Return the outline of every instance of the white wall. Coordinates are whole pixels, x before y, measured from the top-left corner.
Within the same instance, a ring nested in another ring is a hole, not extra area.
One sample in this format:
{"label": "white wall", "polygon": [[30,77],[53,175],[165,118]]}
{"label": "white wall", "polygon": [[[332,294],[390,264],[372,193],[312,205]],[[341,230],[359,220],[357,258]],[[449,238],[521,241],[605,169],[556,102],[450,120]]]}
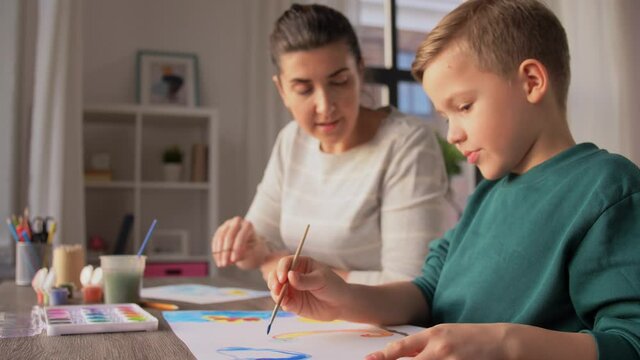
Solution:
{"label": "white wall", "polygon": [[566,30],[571,54],[571,82],[567,105],[569,124],[576,142],[593,142],[600,147],[625,156],[640,166],[640,143],[637,139],[640,129],[637,118],[640,111],[640,75],[637,70],[637,65],[640,60],[640,24],[637,19],[640,14],[640,0],[618,0],[612,1],[590,0],[544,0],[558,16]]}
{"label": "white wall", "polygon": [[[135,102],[135,58],[137,49],[149,49],[197,53],[199,58],[200,72],[200,97],[202,106],[217,107],[220,112],[220,219],[245,213],[255,190],[255,183],[264,166],[248,155],[248,151],[256,152],[255,131],[260,132],[260,119],[250,120],[245,100],[252,90],[264,89],[265,85],[256,83],[250,77],[250,60],[247,54],[249,46],[257,41],[268,42],[268,33],[262,34],[261,39],[251,38],[250,10],[257,6],[259,0],[236,0],[232,1],[192,0],[186,1],[164,0],[84,0],[84,97],[86,102]],[[606,135],[611,119],[606,117],[593,120],[591,128],[585,128],[582,116],[571,124],[578,141],[593,141],[615,151],[622,150],[608,145]],[[640,39],[640,27],[636,19],[640,16],[640,2],[633,0],[620,0],[629,11],[623,25],[632,30],[629,39]],[[635,134],[640,134],[640,121],[627,121],[629,138],[624,154],[640,165],[640,142],[635,140]],[[578,83],[594,74],[592,70],[581,71],[576,67],[571,92],[579,95]],[[626,103],[634,103],[638,111],[622,114],[624,118],[634,118],[640,112],[638,94],[627,94]],[[562,2],[570,9],[578,4],[578,0],[546,0],[551,5]],[[640,45],[629,49],[630,62],[640,59]],[[632,83],[640,84],[640,72],[628,73]],[[583,61],[580,56],[574,56],[574,63]],[[251,52],[251,57],[269,56]],[[270,78],[265,78],[266,85],[270,87]],[[589,19],[581,19],[582,23],[589,23]]]}
{"label": "white wall", "polygon": [[[84,4],[84,90],[85,103],[114,102],[134,103],[136,98],[135,89],[135,63],[137,49],[147,49],[195,53],[198,57],[200,70],[200,97],[202,106],[218,108],[220,113],[220,218],[224,219],[237,214],[244,214],[253,195],[246,193],[246,169],[245,131],[247,112],[244,100],[248,84],[247,77],[249,60],[244,54],[244,45],[248,43],[247,18],[244,13],[251,0],[218,1],[202,0],[177,1],[171,0],[86,0]],[[268,34],[264,34],[266,42]]]}
{"label": "white wall", "polygon": [[626,97],[633,107],[628,109],[629,113],[625,114],[630,120],[630,127],[628,130],[628,135],[630,146],[630,158],[640,167],[640,141],[637,139],[640,134],[640,71],[636,70],[640,60],[640,20],[640,1],[634,1],[628,0],[632,2],[629,11],[624,12],[624,16],[623,21],[626,29],[630,30],[627,39],[631,39],[634,45],[630,50],[629,56],[627,60],[630,66],[635,70],[626,75],[630,78],[628,80],[631,84],[635,84],[636,92],[629,93]]}
{"label": "white wall", "polygon": [[[4,220],[14,212],[17,198],[16,193],[17,153],[16,149],[18,133],[17,129],[18,101],[17,77],[19,76],[19,63],[20,7],[19,0],[1,0],[0,5],[0,44],[3,50],[0,54],[0,101],[0,217],[2,226],[0,232],[0,247],[8,246],[11,242],[10,235]],[[7,260],[4,255],[2,261]]]}

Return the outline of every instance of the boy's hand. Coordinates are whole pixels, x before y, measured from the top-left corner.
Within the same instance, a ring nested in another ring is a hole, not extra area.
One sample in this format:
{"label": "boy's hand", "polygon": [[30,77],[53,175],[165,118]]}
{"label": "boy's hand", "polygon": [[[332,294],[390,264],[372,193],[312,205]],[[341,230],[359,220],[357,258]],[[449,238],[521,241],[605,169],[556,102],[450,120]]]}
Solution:
{"label": "boy's hand", "polygon": [[367,355],[366,360],[382,360],[397,359],[403,357],[414,357],[418,359],[431,359],[435,360],[448,359],[472,360],[507,359],[507,351],[508,345],[505,341],[506,329],[510,324],[440,324],[400,340],[390,343],[384,350]]}
{"label": "boy's hand", "polygon": [[212,239],[211,246],[212,255],[217,267],[223,267],[234,264],[243,269],[254,268],[261,265],[268,253],[268,250],[263,239],[256,235],[252,223],[238,216],[226,221],[218,227]]}
{"label": "boy's hand", "polygon": [[344,306],[343,299],[349,296],[345,293],[349,290],[348,284],[328,267],[308,257],[299,257],[295,269],[289,270],[294,256],[286,256],[280,260],[276,270],[269,275],[268,284],[273,299],[276,302],[285,283],[289,282],[285,296],[281,304],[282,310],[293,312],[302,316],[325,321],[333,320],[339,317]]}

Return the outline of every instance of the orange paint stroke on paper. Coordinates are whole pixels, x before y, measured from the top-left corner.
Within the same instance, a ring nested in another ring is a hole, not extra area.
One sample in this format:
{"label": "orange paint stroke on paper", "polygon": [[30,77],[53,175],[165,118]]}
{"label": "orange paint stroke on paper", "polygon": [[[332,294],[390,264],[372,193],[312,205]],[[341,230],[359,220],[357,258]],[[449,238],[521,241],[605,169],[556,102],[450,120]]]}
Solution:
{"label": "orange paint stroke on paper", "polygon": [[260,321],[261,319],[257,317],[238,317],[220,316],[211,315],[207,316],[202,317],[208,321],[214,322],[231,323],[254,322]]}
{"label": "orange paint stroke on paper", "polygon": [[383,329],[375,328],[368,328],[366,329],[349,329],[327,330],[319,330],[299,332],[293,332],[274,335],[273,338],[277,340],[291,340],[302,337],[324,334],[343,333],[354,333],[359,334],[360,337],[370,338],[374,338],[387,337],[393,336],[392,332]]}

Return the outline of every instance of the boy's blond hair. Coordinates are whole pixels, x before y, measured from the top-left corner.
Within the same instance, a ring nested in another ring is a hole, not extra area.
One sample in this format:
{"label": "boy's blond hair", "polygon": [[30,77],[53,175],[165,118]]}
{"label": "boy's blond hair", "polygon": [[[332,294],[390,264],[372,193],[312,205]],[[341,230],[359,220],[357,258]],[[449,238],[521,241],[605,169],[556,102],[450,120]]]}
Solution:
{"label": "boy's blond hair", "polygon": [[445,16],[429,34],[419,47],[412,68],[412,74],[420,83],[427,67],[433,59],[452,43],[457,42],[471,53],[479,67],[483,70],[490,71],[505,77],[511,77],[525,59],[535,59],[541,62],[546,68],[559,105],[562,109],[566,109],[567,94],[570,81],[570,58],[566,34],[559,20],[546,6],[535,0],[468,0]]}

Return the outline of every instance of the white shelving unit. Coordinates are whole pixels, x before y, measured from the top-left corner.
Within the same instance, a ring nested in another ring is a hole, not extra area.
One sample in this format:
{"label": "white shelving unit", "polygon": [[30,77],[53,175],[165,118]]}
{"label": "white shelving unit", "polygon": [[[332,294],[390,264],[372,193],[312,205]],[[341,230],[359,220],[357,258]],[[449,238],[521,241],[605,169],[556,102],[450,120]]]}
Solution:
{"label": "white shelving unit", "polygon": [[[112,173],[112,181],[85,181],[85,211],[87,227],[87,240],[92,236],[99,236],[105,239],[109,253],[114,247],[125,214],[134,214],[134,223],[126,248],[127,253],[135,253],[139,247],[149,226],[154,218],[159,219],[155,233],[170,232],[186,233],[188,238],[187,253],[178,255],[166,254],[151,256],[147,260],[177,261],[210,260],[209,242],[218,220],[218,183],[217,179],[218,159],[218,115],[216,109],[120,104],[96,104],[85,106],[83,113],[83,124],[85,169],[89,168],[91,154],[109,153]],[[163,150],[172,145],[178,145],[184,153],[182,180],[177,182],[163,182],[162,161]],[[206,182],[191,182],[191,149],[194,144],[206,144],[208,148],[207,173]],[[88,252],[89,262],[97,262],[97,255]]]}

